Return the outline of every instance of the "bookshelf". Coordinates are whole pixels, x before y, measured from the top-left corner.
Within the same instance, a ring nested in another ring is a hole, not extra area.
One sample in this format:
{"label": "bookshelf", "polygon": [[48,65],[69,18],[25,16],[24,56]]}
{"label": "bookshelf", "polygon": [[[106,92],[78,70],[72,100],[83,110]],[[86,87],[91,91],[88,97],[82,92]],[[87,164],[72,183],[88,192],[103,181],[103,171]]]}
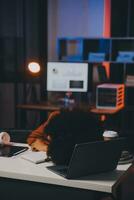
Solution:
{"label": "bookshelf", "polygon": [[[125,84],[125,107],[122,113],[122,117],[118,116],[118,120],[120,121],[117,125],[119,130],[124,134],[130,134],[132,133],[134,129],[134,125],[132,121],[134,120],[134,86],[129,86],[126,83],[127,78],[134,75],[134,37],[122,37],[100,38],[73,38],[66,37],[62,38],[58,38],[57,43],[57,47],[58,60],[65,61],[70,61],[87,62],[89,63],[89,67],[93,68],[93,66],[101,65],[108,66],[109,72],[109,82],[114,83]],[[99,56],[102,54],[106,55],[104,57],[100,59]]]}

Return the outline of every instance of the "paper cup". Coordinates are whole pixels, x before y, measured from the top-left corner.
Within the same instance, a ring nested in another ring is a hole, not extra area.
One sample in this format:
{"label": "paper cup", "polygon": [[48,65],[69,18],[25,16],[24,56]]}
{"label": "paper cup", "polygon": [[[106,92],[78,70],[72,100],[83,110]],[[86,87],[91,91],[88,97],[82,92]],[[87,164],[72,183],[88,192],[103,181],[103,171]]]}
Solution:
{"label": "paper cup", "polygon": [[104,131],[103,136],[104,140],[109,140],[114,139],[118,137],[118,133],[114,131],[108,130],[106,131]]}

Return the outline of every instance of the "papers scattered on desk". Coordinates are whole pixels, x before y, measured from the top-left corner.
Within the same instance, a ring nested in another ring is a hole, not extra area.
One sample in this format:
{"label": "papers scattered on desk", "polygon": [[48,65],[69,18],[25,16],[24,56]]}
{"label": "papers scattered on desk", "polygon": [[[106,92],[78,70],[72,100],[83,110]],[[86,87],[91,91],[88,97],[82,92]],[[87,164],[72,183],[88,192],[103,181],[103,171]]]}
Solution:
{"label": "papers scattered on desk", "polygon": [[37,164],[43,162],[44,162],[47,157],[46,152],[41,151],[39,152],[27,151],[29,152],[24,153],[26,154],[21,155],[21,159],[22,158],[29,161],[34,163]]}

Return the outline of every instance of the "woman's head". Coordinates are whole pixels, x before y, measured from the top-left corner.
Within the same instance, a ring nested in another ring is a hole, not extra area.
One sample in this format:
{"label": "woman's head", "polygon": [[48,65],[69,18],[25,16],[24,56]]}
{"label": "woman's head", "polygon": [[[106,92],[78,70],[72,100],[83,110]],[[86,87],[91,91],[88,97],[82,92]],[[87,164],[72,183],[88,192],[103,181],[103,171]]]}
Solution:
{"label": "woman's head", "polygon": [[49,156],[51,156],[53,162],[57,164],[67,164],[69,161],[72,154],[72,152],[76,143],[80,143],[98,140],[102,137],[103,130],[100,123],[96,117],[87,110],[87,111],[83,110],[80,108],[76,108],[72,110],[63,110],[56,115],[51,120],[50,118],[49,122],[46,127],[45,132],[50,136],[51,140],[51,141],[48,148],[48,152]]}

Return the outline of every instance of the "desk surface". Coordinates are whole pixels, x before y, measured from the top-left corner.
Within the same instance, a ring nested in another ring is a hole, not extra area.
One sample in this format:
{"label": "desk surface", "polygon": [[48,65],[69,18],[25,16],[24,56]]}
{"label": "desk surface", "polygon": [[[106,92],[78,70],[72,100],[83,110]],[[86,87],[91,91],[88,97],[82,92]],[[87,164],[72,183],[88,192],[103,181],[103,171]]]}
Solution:
{"label": "desk surface", "polygon": [[91,112],[99,114],[115,114],[124,108],[122,107],[118,107],[120,108],[110,109],[101,109],[95,108],[91,108]]}
{"label": "desk surface", "polygon": [[78,188],[96,191],[111,193],[112,191],[112,187],[115,183],[117,180],[130,165],[131,164],[123,165],[118,165],[117,170],[116,170],[112,172],[95,175],[88,176],[80,179],[74,180],[69,180],[62,177],[56,174],[55,174],[47,169],[46,166],[52,165],[52,163],[47,163],[35,164],[21,158],[20,159],[20,155],[19,155],[15,157],[5,158],[7,157],[0,157],[0,177],[15,179],[22,180],[37,182],[42,183],[57,185],[65,186],[69,187]]}
{"label": "desk surface", "polygon": [[[53,103],[45,102],[44,103],[32,104],[21,104],[17,105],[17,108],[21,109],[30,110],[36,110],[43,111],[41,110],[51,111],[60,110],[61,106],[57,104],[58,105],[51,104]],[[89,105],[89,110],[94,113],[99,114],[114,114],[118,112],[122,109],[124,108],[108,109],[98,109],[94,107],[90,107]],[[85,107],[85,104],[83,104],[83,107]],[[82,103],[80,106],[82,107]]]}
{"label": "desk surface", "polygon": [[41,110],[52,111],[59,110],[60,108],[60,106],[52,104],[48,102],[44,103],[36,104],[21,104],[17,105],[17,108],[29,110],[36,110],[43,111]]}

